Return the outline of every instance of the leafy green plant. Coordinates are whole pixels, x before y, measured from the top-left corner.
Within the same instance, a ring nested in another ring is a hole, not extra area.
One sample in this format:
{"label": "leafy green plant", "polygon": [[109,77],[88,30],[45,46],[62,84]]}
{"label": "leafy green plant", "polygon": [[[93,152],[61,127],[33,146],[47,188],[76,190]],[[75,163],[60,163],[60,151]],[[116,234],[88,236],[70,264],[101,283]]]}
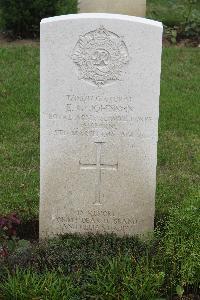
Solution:
{"label": "leafy green plant", "polygon": [[165,30],[165,36],[170,40],[172,44],[176,44],[177,42],[177,34],[178,36],[177,30],[178,28],[177,27],[171,28],[166,27]]}
{"label": "leafy green plant", "polygon": [[34,37],[39,36],[39,31],[40,23],[41,19],[47,17],[51,17],[62,12],[65,13],[72,13],[76,12],[77,2],[76,0],[20,0],[22,1],[14,0],[0,0],[0,8],[4,26],[5,26],[5,30],[11,34],[16,37]]}
{"label": "leafy green plant", "polygon": [[57,5],[56,13],[60,15],[65,14],[72,14],[77,13],[78,7],[78,0],[58,0]]}
{"label": "leafy green plant", "polygon": [[148,16],[151,18],[162,21],[165,26],[165,37],[173,44],[175,44],[183,39],[191,39],[198,43],[200,42],[200,2],[197,0],[170,0],[166,1],[156,0],[150,0],[148,7]]}
{"label": "leafy green plant", "polygon": [[176,292],[179,297],[181,298],[183,296],[184,292],[184,288],[181,286],[179,284],[176,288]]}
{"label": "leafy green plant", "polygon": [[30,246],[30,242],[26,240],[20,240],[17,236],[17,227],[20,223],[20,220],[15,213],[9,215],[0,217],[0,259],[6,260],[8,264],[9,267],[10,263],[10,260],[14,254],[18,252],[20,254],[19,255]]}
{"label": "leafy green plant", "polygon": [[200,34],[200,11],[196,10],[192,10],[190,18],[183,24],[183,32],[186,38],[187,37],[198,38],[199,40]]}
{"label": "leafy green plant", "polygon": [[185,5],[182,10],[183,12],[183,17],[184,21],[180,23],[179,35],[183,36],[184,37],[189,37],[194,38],[194,37],[198,38],[200,33],[200,11],[194,8],[197,3],[197,0],[185,0],[184,3]]}

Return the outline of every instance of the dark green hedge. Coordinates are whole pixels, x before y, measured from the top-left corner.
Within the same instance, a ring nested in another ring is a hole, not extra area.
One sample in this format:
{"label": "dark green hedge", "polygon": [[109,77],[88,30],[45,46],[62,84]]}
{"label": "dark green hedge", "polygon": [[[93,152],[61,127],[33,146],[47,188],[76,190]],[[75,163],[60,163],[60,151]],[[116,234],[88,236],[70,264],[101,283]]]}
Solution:
{"label": "dark green hedge", "polygon": [[35,37],[39,36],[39,28],[40,22],[42,18],[47,17],[63,14],[76,13],[77,11],[77,0],[0,0],[0,7],[3,26],[5,31],[12,35],[16,37],[20,37],[24,38],[29,37]]}

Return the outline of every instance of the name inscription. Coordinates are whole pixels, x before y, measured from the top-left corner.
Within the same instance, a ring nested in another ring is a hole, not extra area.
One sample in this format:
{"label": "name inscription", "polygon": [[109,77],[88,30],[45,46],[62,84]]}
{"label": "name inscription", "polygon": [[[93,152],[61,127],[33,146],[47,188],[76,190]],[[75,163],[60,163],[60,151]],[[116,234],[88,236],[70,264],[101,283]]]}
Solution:
{"label": "name inscription", "polygon": [[94,137],[115,137],[115,136],[127,138],[151,138],[155,137],[157,119],[152,117],[151,115],[137,115],[136,112],[134,100],[132,96],[93,96],[95,95],[87,96],[65,95],[65,101],[62,112],[49,112],[47,115],[48,120],[53,122],[49,133],[57,137],[67,136]]}

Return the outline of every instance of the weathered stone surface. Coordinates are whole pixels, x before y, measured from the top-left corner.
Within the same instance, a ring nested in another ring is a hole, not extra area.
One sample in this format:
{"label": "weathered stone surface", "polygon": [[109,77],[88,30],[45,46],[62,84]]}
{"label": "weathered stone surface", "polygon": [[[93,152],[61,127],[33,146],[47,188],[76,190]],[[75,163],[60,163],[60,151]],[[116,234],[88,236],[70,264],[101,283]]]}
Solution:
{"label": "weathered stone surface", "polygon": [[144,17],[146,13],[146,0],[80,0],[79,3],[79,12],[82,13],[109,13],[124,14],[128,15]]}
{"label": "weathered stone surface", "polygon": [[154,225],[154,209],[156,176],[160,78],[162,35],[162,25],[157,22],[139,18],[120,15],[100,14],[80,14],[44,19],[41,23],[41,188],[40,211],[40,236],[44,237],[67,233],[109,233],[114,232],[118,235],[131,235],[145,233],[152,230]]}

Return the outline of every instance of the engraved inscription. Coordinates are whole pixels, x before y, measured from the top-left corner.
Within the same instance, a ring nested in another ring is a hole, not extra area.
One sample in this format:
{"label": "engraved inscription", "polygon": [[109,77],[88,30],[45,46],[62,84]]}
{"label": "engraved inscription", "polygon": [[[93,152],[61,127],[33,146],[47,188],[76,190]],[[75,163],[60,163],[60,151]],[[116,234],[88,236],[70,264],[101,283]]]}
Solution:
{"label": "engraved inscription", "polygon": [[71,211],[70,214],[57,216],[54,221],[56,221],[60,228],[64,232],[70,230],[82,230],[86,232],[91,231],[102,232],[121,232],[126,234],[128,230],[133,230],[137,226],[139,222],[143,222],[142,218],[139,220],[135,217],[128,217],[116,215],[113,211],[108,210],[104,210],[98,209],[100,210],[83,210]]}
{"label": "engraved inscription", "polygon": [[113,165],[103,164],[101,162],[101,153],[103,142],[96,142],[97,151],[96,164],[84,164],[80,162],[79,161],[80,167],[80,169],[91,170],[96,170],[97,172],[97,179],[95,195],[95,200],[94,205],[102,205],[100,199],[101,201],[101,172],[102,170],[106,170],[117,171],[118,169],[118,163]]}
{"label": "engraved inscription", "polygon": [[151,113],[142,115],[137,113],[137,106],[133,97],[126,95],[117,96],[117,95],[110,96],[80,95],[69,94],[65,96],[62,112],[55,111],[47,113],[47,118],[52,121],[52,126],[50,133],[57,137],[71,136],[74,137],[87,137],[96,138],[119,137],[125,139],[153,139],[157,138],[157,117],[153,117]]}
{"label": "engraved inscription", "polygon": [[111,81],[121,80],[122,71],[125,64],[129,63],[129,56],[127,48],[124,42],[121,37],[114,33],[107,30],[102,26],[96,30],[91,31],[80,37],[74,49],[73,53],[72,58],[74,62],[79,68],[80,78],[92,82],[98,86],[102,86]]}
{"label": "engraved inscription", "polygon": [[130,103],[134,103],[135,102],[134,97],[126,95],[127,96],[117,96],[95,95],[80,95],[68,94],[64,97],[66,97],[66,101],[73,102],[71,103],[80,102],[87,103],[91,102],[93,103],[97,102],[104,103],[123,103],[125,102]]}

